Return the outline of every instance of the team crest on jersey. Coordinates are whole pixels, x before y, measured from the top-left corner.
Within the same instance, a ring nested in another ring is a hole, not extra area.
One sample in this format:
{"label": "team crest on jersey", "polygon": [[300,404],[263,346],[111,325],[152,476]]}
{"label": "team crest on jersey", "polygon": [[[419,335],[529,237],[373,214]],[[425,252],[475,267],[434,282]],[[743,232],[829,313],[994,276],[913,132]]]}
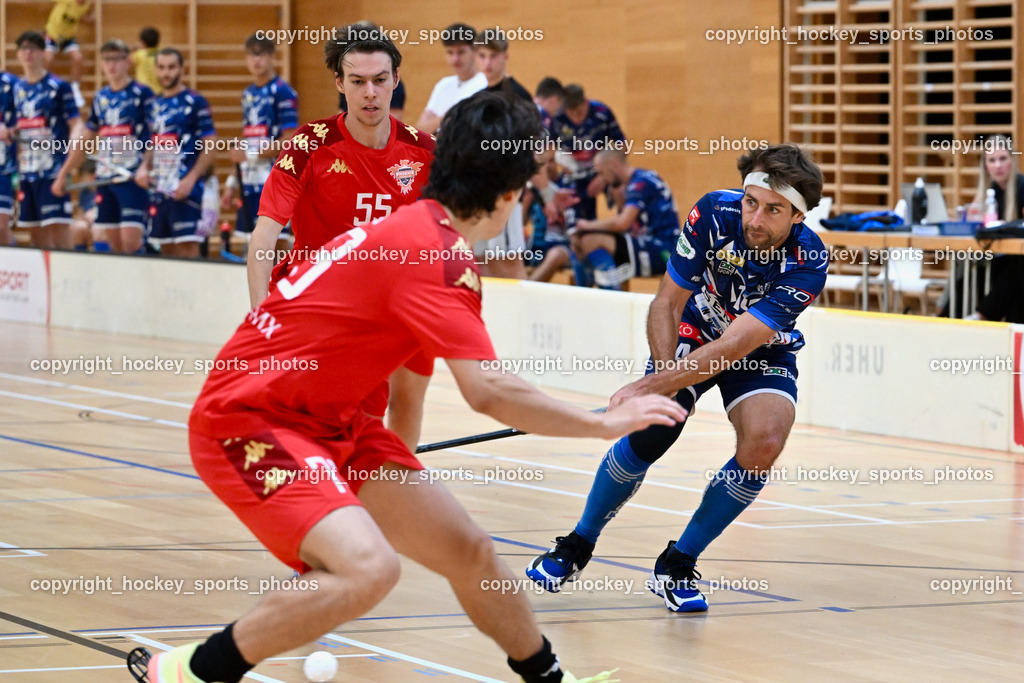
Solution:
{"label": "team crest on jersey", "polygon": [[689,260],[695,258],[696,252],[682,232],[679,236],[676,247],[676,254]]}
{"label": "team crest on jersey", "polygon": [[414,181],[417,175],[424,165],[422,162],[413,162],[407,159],[402,159],[400,162],[388,168],[388,172],[395,178],[402,193],[407,194],[412,191]]}
{"label": "team crest on jersey", "polygon": [[700,219],[700,212],[695,205],[688,216],[688,221],[691,226],[695,225],[696,221]]}

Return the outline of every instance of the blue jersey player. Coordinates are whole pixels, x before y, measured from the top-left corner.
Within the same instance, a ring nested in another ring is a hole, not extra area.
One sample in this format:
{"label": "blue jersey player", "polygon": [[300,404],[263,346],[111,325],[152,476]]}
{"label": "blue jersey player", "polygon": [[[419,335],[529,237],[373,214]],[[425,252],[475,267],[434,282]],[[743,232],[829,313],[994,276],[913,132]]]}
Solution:
{"label": "blue jersey player", "polygon": [[[795,415],[797,369],[794,354],[805,342],[795,327],[796,318],[823,289],[829,259],[820,239],[801,223],[806,212],[819,204],[823,180],[820,170],[796,145],[786,144],[757,149],[739,160],[744,190],[723,190],[704,195],[688,214],[661,286],[650,308],[647,326],[651,357],[647,376],[619,390],[611,399],[612,407],[631,396],[654,393],[673,396],[688,412],[705,391],[717,383],[738,438],[735,455],[713,476],[694,515],[678,540],[672,540],[656,561],[648,587],[676,612],[706,611],[708,602],[698,589],[697,557],[758,495],[789,434]],[[618,440],[601,462],[582,516],[572,533],[557,539],[555,549],[532,560],[526,574],[553,593],[584,568],[605,525],[638,489],[648,468],[677,440],[683,424],[672,427],[651,427]]]}
{"label": "blue jersey player", "polygon": [[53,194],[52,183],[65,159],[74,128],[76,133],[80,119],[70,85],[45,70],[45,40],[41,33],[29,31],[20,35],[16,41],[18,59],[24,70],[25,76],[14,85],[14,101],[16,112],[18,173],[19,177],[19,224],[32,229],[32,245],[41,248],[72,248],[70,227],[72,208],[68,194]]}
{"label": "blue jersey player", "polygon": [[161,254],[197,258],[199,254],[199,243],[205,238],[197,233],[204,187],[203,178],[214,159],[212,140],[215,133],[209,105],[200,94],[185,87],[181,82],[184,67],[182,54],[174,48],[162,48],[156,58],[157,74],[163,93],[155,99],[148,118],[153,144],[137,174],[139,185],[149,185],[152,177],[153,192],[148,240],[160,246]]}
{"label": "blue jersey player", "polygon": [[[105,240],[111,251],[118,253],[135,253],[142,249],[144,232],[148,222],[149,198],[147,190],[132,181],[142,160],[145,144],[151,139],[147,119],[154,97],[152,89],[130,79],[130,48],[122,40],[110,40],[100,48],[101,63],[108,84],[95,95],[86,125],[89,139],[95,138],[96,178],[101,181],[120,179],[124,181],[103,185],[96,192],[97,216],[93,227],[104,231]],[[87,154],[86,144],[73,147],[54,182],[54,193],[63,194],[69,174],[85,161]]]}
{"label": "blue jersey player", "polygon": [[[242,98],[244,144],[241,149],[231,150],[231,160],[238,165],[242,194],[237,216],[236,231],[247,236],[252,233],[258,213],[262,190],[281,147],[280,142],[289,138],[298,126],[296,91],[274,71],[275,42],[254,34],[246,40],[246,65],[255,82],[244,90]],[[237,178],[229,181],[221,200],[223,210],[229,209],[239,182]]]}
{"label": "blue jersey player", "polygon": [[18,78],[7,72],[0,70],[0,246],[10,246],[12,241],[12,234],[10,230],[10,222],[13,215],[14,200],[13,193],[13,176],[17,169],[15,148],[13,141],[16,134],[16,111],[14,101],[14,91]]}
{"label": "blue jersey player", "polygon": [[680,228],[677,208],[669,187],[655,171],[633,167],[623,151],[609,147],[595,155],[594,165],[599,177],[611,187],[625,188],[624,206],[615,217],[599,220],[579,219],[572,239],[575,256],[574,262],[577,284],[587,286],[591,277],[587,264],[593,267],[593,279],[600,288],[617,289],[631,277],[663,274],[675,247]]}
{"label": "blue jersey player", "polygon": [[582,86],[575,84],[566,85],[563,110],[551,118],[550,128],[551,138],[559,141],[559,148],[563,153],[560,162],[570,167],[579,203],[574,207],[578,218],[593,220],[596,216],[596,197],[605,189],[605,182],[598,177],[594,165],[594,159],[598,151],[615,144],[625,142],[625,137],[611,109],[602,102],[587,99]]}

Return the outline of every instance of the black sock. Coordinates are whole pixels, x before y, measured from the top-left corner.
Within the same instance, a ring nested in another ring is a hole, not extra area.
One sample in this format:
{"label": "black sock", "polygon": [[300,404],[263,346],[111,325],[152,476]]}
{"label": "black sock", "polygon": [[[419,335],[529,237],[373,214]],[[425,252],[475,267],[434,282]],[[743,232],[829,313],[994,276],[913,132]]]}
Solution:
{"label": "black sock", "polygon": [[245,674],[253,668],[241,655],[234,641],[233,623],[224,630],[215,634],[197,648],[190,661],[190,668],[197,677],[204,681],[215,681],[227,683],[238,683]]}
{"label": "black sock", "polygon": [[553,652],[550,642],[543,636],[543,645],[540,651],[525,660],[519,661],[508,658],[507,662],[514,672],[523,677],[525,683],[559,683],[562,679],[562,673],[557,656]]}

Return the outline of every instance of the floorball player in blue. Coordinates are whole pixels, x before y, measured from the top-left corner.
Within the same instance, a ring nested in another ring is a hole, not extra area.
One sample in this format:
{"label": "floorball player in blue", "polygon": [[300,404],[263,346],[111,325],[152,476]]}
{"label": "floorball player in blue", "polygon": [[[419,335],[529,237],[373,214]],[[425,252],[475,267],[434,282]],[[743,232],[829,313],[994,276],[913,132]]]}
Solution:
{"label": "floorball player in blue", "polygon": [[99,52],[103,71],[108,84],[95,95],[86,125],[87,131],[82,142],[70,151],[53,184],[54,195],[64,194],[70,174],[82,165],[91,147],[95,152],[93,158],[97,165],[97,178],[101,181],[123,181],[100,186],[96,193],[97,216],[93,227],[103,231],[104,239],[110,250],[119,253],[135,253],[142,250],[144,232],[148,224],[150,203],[148,191],[132,180],[142,160],[145,143],[151,138],[147,120],[155,96],[150,88],[135,81],[129,76],[130,50],[123,41],[114,39],[102,45]]}
{"label": "floorball player in blue", "polygon": [[[770,467],[780,454],[794,421],[797,392],[795,354],[805,343],[794,322],[824,287],[829,259],[821,240],[802,223],[805,214],[820,202],[823,179],[820,169],[796,145],[784,144],[756,150],[738,160],[744,189],[714,191],[702,197],[688,215],[648,317],[647,330],[651,353],[647,376],[619,390],[611,399],[612,406],[632,396],[650,393],[672,395],[689,412],[703,393],[717,383],[738,438],[735,455],[711,478],[699,506],[679,539],[670,541],[656,561],[647,586],[674,612],[707,611],[707,601],[699,589],[695,563],[700,554],[756,497],[766,483]],[[682,422],[673,427],[652,427],[620,439],[602,459],[582,516],[572,533],[557,538],[555,548],[530,562],[526,575],[553,593],[577,575],[590,560],[600,532],[639,488],[648,468],[671,447],[682,431]]]}

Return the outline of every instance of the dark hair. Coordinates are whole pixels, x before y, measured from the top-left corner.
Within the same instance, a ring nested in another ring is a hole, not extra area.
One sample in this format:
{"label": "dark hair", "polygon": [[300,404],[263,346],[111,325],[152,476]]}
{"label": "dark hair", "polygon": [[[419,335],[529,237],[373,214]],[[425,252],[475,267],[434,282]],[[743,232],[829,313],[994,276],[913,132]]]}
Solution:
{"label": "dark hair", "polygon": [[24,43],[29,43],[41,50],[45,50],[45,40],[44,35],[36,31],[26,31],[19,35],[15,42],[16,47],[20,49]]}
{"label": "dark hair", "polygon": [[505,36],[504,32],[497,28],[495,29],[488,29],[484,31],[484,37],[482,41],[477,41],[476,48],[488,48],[497,52],[502,53],[507,52],[509,44]]}
{"label": "dark hair", "polygon": [[156,28],[150,27],[145,27],[140,31],[139,38],[142,44],[147,48],[155,48],[159,44],[160,38],[160,33]]}
{"label": "dark hair", "polygon": [[128,55],[130,52],[128,45],[123,41],[119,39],[113,39],[104,43],[99,50],[100,54],[111,52],[118,52],[124,55]]}
{"label": "dark hair", "polygon": [[[507,192],[521,189],[538,168],[530,141],[539,139],[543,133],[540,116],[535,106],[526,100],[482,91],[450,108],[443,120],[438,135],[428,183],[421,196],[437,200],[461,219],[468,219],[476,215],[494,211],[498,197]],[[512,150],[491,149],[493,145],[499,147],[503,141],[527,142],[511,146]]]}
{"label": "dark hair", "polygon": [[[823,175],[819,167],[815,164],[809,151],[803,150],[793,143],[783,143],[753,150],[739,158],[737,166],[742,178],[757,169],[768,174],[769,185],[774,186],[784,184],[792,187],[804,198],[808,212],[820,203],[823,184]],[[795,213],[797,207],[792,207]]]}
{"label": "dark hair", "polygon": [[171,47],[165,47],[158,51],[157,56],[166,55],[172,55],[176,57],[178,62],[179,66],[184,66],[184,58],[182,53],[178,49]]}
{"label": "dark hair", "polygon": [[472,47],[476,40],[476,32],[474,28],[464,23],[454,23],[443,30],[442,35],[442,43],[447,47],[466,44]]}
{"label": "dark hair", "polygon": [[566,110],[575,109],[586,102],[586,98],[583,87],[578,84],[569,84],[564,87],[565,95],[563,106]]}
{"label": "dark hair", "polygon": [[364,23],[358,23],[334,29],[334,39],[326,41],[324,48],[325,62],[328,68],[337,76],[342,76],[342,61],[349,52],[368,54],[378,52],[385,52],[391,58],[393,74],[397,71],[402,59],[400,52],[393,42],[375,26]]}
{"label": "dark hair", "polygon": [[266,54],[274,55],[276,48],[275,42],[265,37],[260,38],[257,34],[253,34],[245,41],[244,46],[249,53],[261,55]]}
{"label": "dark hair", "polygon": [[556,96],[564,101],[566,97],[566,90],[558,79],[551,77],[546,77],[539,82],[535,92],[535,97],[547,97]]}

